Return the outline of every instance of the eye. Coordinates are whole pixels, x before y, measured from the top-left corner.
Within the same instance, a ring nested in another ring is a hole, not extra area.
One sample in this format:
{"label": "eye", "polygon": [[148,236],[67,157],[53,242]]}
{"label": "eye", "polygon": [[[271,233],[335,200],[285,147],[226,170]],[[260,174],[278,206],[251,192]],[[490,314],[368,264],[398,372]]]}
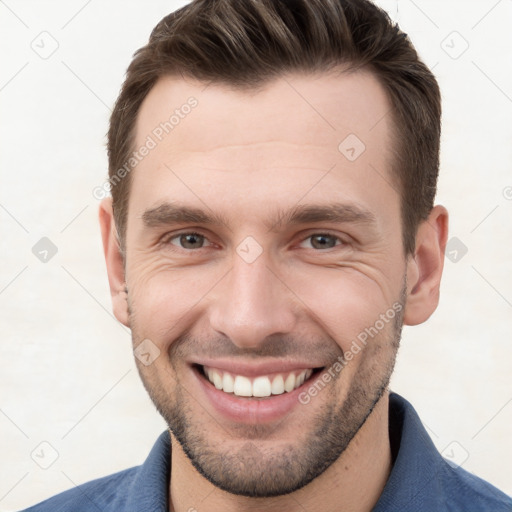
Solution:
{"label": "eye", "polygon": [[310,247],[321,250],[324,249],[329,249],[334,247],[343,243],[340,238],[334,235],[327,233],[316,233],[311,235],[304,240],[300,245],[310,242]]}
{"label": "eye", "polygon": [[173,236],[167,239],[166,243],[174,245],[186,250],[199,249],[205,247],[205,244],[210,245],[206,237],[198,233],[192,232],[185,233],[181,233]]}

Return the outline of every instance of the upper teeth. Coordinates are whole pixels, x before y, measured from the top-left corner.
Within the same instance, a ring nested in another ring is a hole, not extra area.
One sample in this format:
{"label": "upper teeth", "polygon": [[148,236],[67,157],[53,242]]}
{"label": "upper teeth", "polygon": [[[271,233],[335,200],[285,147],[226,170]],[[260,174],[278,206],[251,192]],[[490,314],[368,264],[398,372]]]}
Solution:
{"label": "upper teeth", "polygon": [[313,371],[312,369],[303,370],[296,374],[292,372],[285,374],[278,374],[271,377],[265,375],[256,377],[252,380],[246,376],[238,375],[233,375],[228,372],[204,366],[204,371],[211,383],[218,389],[228,393],[233,393],[238,396],[249,397],[266,397],[272,395],[278,395],[283,393],[292,391],[297,388],[312,375]]}

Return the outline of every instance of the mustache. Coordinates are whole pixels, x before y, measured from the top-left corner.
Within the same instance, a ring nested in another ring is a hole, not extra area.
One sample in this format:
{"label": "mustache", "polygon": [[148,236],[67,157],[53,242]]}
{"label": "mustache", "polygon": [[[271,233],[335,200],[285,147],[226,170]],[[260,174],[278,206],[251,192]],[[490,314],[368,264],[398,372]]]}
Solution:
{"label": "mustache", "polygon": [[318,362],[320,366],[326,366],[339,357],[343,355],[343,351],[332,338],[299,339],[295,336],[274,334],[268,337],[254,348],[239,347],[226,336],[217,336],[205,339],[185,333],[174,341],[169,348],[169,356],[171,360],[192,360],[196,357],[207,358],[224,358],[250,360],[273,359],[298,359]]}

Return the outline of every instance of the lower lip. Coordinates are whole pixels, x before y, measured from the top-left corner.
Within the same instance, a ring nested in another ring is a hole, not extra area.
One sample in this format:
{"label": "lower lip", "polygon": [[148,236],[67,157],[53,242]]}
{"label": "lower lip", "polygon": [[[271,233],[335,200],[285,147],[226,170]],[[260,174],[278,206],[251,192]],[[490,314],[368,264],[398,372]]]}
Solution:
{"label": "lower lip", "polygon": [[295,407],[305,407],[299,401],[299,396],[310,384],[316,373],[295,390],[278,395],[271,395],[270,397],[258,398],[244,398],[219,390],[202,374],[202,370],[193,366],[193,371],[201,387],[216,411],[229,420],[234,422],[248,424],[256,424],[267,423],[281,419],[292,412]]}

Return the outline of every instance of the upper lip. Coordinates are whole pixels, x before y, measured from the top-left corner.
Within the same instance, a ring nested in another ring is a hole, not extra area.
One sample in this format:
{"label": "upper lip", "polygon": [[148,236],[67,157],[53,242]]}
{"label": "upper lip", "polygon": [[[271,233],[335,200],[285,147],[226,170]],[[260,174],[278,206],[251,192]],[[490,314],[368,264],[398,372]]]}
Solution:
{"label": "upper lip", "polygon": [[203,359],[195,359],[192,364],[200,365],[225,371],[235,375],[243,375],[249,377],[253,377],[278,373],[286,373],[308,369],[313,369],[323,367],[321,364],[313,365],[309,362],[303,361],[278,360],[264,361],[247,361],[228,359]]}

